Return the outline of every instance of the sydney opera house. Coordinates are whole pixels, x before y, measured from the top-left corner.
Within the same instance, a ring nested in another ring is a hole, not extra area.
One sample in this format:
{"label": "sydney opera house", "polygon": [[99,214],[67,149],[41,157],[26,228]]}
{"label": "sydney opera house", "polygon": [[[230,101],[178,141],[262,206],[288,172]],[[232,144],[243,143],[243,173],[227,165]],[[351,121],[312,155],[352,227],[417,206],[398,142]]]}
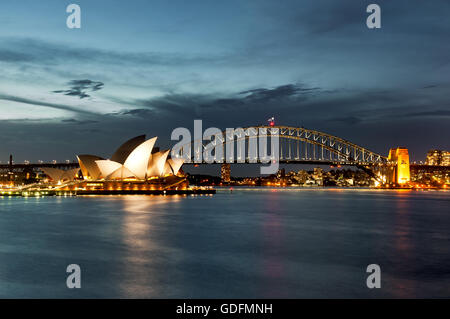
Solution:
{"label": "sydney opera house", "polygon": [[54,168],[42,168],[43,172],[50,178],[51,183],[64,190],[114,192],[139,191],[168,190],[181,190],[187,188],[187,181],[181,170],[183,159],[170,158],[170,150],[160,151],[155,145],[157,137],[146,140],[145,134],[129,140],[119,147],[111,157],[107,159],[94,155],[77,155],[79,168],[70,170],[62,170]]}

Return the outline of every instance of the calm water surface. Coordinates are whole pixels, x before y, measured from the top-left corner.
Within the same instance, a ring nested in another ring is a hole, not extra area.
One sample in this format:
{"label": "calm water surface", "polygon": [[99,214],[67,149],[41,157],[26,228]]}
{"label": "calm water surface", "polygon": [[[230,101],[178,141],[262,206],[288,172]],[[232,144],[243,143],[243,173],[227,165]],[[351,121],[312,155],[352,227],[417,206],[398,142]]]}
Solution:
{"label": "calm water surface", "polygon": [[[16,198],[0,198],[0,297],[63,298],[119,297],[125,298],[353,298],[450,297],[450,192],[438,191],[421,192],[337,189],[236,189],[231,193],[226,189],[213,196],[139,196]],[[80,264],[82,272],[82,288],[69,290],[66,286],[66,266],[73,263]],[[370,290],[366,286],[366,266],[373,263],[379,264],[382,272],[382,288]]]}

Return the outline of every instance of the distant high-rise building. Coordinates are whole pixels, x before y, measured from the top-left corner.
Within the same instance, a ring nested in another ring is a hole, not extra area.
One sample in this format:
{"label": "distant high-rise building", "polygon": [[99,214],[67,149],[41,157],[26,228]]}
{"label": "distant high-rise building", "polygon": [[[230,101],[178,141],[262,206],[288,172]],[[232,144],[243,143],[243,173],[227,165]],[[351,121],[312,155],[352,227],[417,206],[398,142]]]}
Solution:
{"label": "distant high-rise building", "polygon": [[446,166],[450,166],[450,151],[442,151],[442,154],[441,165]]}
{"label": "distant high-rise building", "polygon": [[231,179],[231,167],[229,163],[223,163],[221,166],[221,178],[222,182],[229,183]]}
{"label": "distant high-rise building", "polygon": [[442,151],[440,150],[431,150],[427,152],[426,164],[429,165],[440,165],[442,155]]}
{"label": "distant high-rise building", "polygon": [[313,174],[319,178],[320,177],[322,177],[323,173],[323,169],[318,167],[316,167],[315,169],[314,167]]}
{"label": "distant high-rise building", "polygon": [[436,150],[429,150],[427,154],[426,164],[429,165],[433,165],[450,166],[450,151]]}

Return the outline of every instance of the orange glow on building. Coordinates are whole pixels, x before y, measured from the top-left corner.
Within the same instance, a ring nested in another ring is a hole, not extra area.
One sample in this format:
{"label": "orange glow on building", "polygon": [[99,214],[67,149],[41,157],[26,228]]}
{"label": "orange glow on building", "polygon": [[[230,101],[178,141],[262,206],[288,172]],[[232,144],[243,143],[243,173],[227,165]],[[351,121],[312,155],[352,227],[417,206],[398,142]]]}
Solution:
{"label": "orange glow on building", "polygon": [[394,148],[390,149],[388,159],[391,161],[396,162],[395,170],[395,174],[393,174],[393,182],[400,184],[405,184],[410,182],[410,168],[409,153],[407,148],[403,147]]}

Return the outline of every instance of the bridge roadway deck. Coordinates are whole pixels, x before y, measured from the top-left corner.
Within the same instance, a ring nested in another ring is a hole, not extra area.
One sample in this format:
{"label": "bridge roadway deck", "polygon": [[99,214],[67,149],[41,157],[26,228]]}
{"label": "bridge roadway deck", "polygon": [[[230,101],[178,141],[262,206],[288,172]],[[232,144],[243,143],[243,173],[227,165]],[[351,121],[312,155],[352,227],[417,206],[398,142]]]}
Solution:
{"label": "bridge roadway deck", "polygon": [[[279,161],[280,164],[293,164],[316,165],[326,165],[335,166],[339,165],[344,166],[359,166],[363,165],[372,166],[372,165],[377,166],[381,164],[373,163],[366,163],[347,161],[312,160],[284,159]],[[0,170],[17,169],[33,169],[43,167],[58,168],[65,169],[69,169],[78,168],[79,164],[76,162],[69,163],[41,163],[19,164],[0,164]],[[439,170],[450,171],[450,166],[427,165],[425,164],[411,164],[409,169],[418,170],[430,170],[428,171]],[[256,164],[263,165],[269,163],[264,163],[260,161],[252,163],[251,162],[241,163],[236,162],[231,164]],[[204,162],[200,163],[192,162],[183,164],[184,165],[212,165]],[[212,163],[215,164],[222,164],[220,163]]]}

